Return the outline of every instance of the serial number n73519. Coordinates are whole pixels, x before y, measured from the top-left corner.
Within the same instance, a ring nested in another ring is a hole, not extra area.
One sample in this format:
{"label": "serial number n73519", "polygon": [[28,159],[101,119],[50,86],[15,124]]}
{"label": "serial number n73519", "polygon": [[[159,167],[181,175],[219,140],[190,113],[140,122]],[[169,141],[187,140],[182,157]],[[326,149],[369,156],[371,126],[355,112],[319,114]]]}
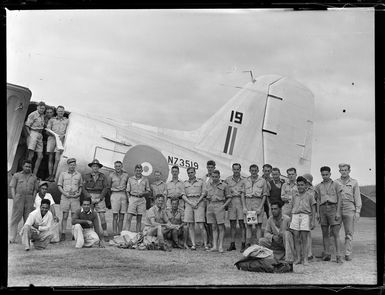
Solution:
{"label": "serial number n73519", "polygon": [[168,156],[168,164],[173,165],[178,165],[178,166],[187,168],[189,167],[193,167],[196,169],[200,168],[199,167],[198,163],[194,161],[190,160],[188,160],[181,158],[170,156]]}

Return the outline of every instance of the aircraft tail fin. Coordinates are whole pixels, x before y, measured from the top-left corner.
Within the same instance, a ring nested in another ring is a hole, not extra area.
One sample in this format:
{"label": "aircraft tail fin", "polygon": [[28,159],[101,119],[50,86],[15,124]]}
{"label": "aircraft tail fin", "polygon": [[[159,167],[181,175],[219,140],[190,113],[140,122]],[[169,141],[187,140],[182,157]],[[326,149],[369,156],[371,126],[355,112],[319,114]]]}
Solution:
{"label": "aircraft tail fin", "polygon": [[261,165],[267,162],[274,166],[274,162],[288,166],[279,168],[298,167],[302,166],[305,170],[310,168],[312,129],[312,120],[314,104],[313,94],[305,87],[296,81],[277,75],[266,75],[246,84],[238,93],[225,104],[207,121],[198,130],[200,136],[195,148],[199,150],[222,156],[224,161],[248,164],[254,163]]}

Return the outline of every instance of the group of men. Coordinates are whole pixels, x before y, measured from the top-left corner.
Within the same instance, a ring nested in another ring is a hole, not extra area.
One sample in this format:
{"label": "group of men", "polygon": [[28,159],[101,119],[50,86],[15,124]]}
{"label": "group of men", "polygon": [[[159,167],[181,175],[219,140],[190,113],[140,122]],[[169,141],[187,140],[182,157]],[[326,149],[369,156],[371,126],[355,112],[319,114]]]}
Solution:
{"label": "group of men", "polygon": [[[343,223],[345,234],[345,261],[351,260],[354,223],[359,219],[361,207],[361,198],[357,181],[349,177],[350,164],[339,164],[340,179],[331,180],[331,169],[326,166],[320,168],[323,181],[314,187],[312,185],[313,177],[309,174],[297,177],[295,168],[287,169],[287,181],[283,180],[279,169],[267,164],[263,165],[261,177],[257,165],[253,164],[249,167],[250,176],[246,177],[241,176],[241,166],[238,162],[232,165],[233,175],[222,180],[213,160],[207,161],[207,174],[202,178],[197,178],[195,168],[191,167],[187,168],[188,180],[183,181],[179,179],[179,166],[171,167],[172,180],[164,182],[160,171],[154,171],[155,181],[150,184],[148,179],[142,175],[143,170],[140,164],[135,166],[134,175],[130,177],[123,171],[122,162],[117,161],[113,164],[115,169],[108,177],[98,170],[104,166],[95,159],[88,165],[92,171],[82,176],[76,169],[76,158],[67,159],[68,170],[60,173],[57,184],[61,194],[60,207],[63,213],[61,240],[65,240],[68,215],[71,211],[74,238],[76,247],[104,247],[103,240],[107,239],[106,209],[105,198],[110,191],[113,217],[112,227],[113,235],[118,235],[124,230],[131,230],[132,217],[136,215],[136,232],[142,231],[142,217],[145,216],[143,234],[157,236],[161,244],[166,239],[171,239],[173,247],[197,250],[197,244],[195,234],[196,224],[200,230],[204,249],[211,252],[224,252],[223,244],[225,231],[226,211],[230,224],[230,245],[227,251],[236,250],[236,228],[238,222],[241,232],[241,253],[252,244],[252,232],[256,233],[256,243],[269,248],[291,265],[301,263],[308,266],[308,260],[313,258],[312,252],[311,231],[315,226],[317,220],[321,224],[323,240],[322,260],[331,261],[330,236],[332,237],[337,263],[342,263],[339,232]],[[31,162],[26,160],[23,165],[23,171],[15,174],[10,183],[15,208],[27,208],[21,212],[14,209],[11,222],[11,243],[15,240],[18,221],[24,216],[25,224],[22,231],[23,241],[26,250],[30,248],[30,237],[39,242],[38,248],[45,248],[50,237],[47,225],[56,217],[54,212],[47,211],[52,203],[44,194],[44,182],[39,185],[36,177],[31,171]],[[41,199],[40,206],[31,213],[34,196]],[[265,213],[269,216],[263,232],[262,225]],[[80,194],[84,195],[80,204]]]}
{"label": "group of men", "polygon": [[62,150],[57,145],[57,141],[54,134],[56,134],[63,145],[64,141],[65,135],[69,121],[64,115],[65,111],[64,107],[60,105],[56,108],[56,116],[54,116],[55,112],[55,109],[41,101],[37,105],[37,109],[29,114],[25,123],[25,130],[27,137],[28,158],[29,162],[33,160],[35,152],[37,156],[34,165],[33,174],[37,176],[43,156],[43,150],[47,155],[49,160],[48,163],[48,170],[49,174],[46,180],[50,181],[54,181],[54,177],[56,173]]}

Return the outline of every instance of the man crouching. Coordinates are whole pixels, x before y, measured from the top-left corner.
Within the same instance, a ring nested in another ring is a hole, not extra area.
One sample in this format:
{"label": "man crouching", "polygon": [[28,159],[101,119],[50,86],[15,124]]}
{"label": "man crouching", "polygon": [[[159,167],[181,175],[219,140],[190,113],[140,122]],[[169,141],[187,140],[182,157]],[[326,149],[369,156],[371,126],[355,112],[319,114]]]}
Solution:
{"label": "man crouching", "polygon": [[72,225],[74,225],[75,248],[89,247],[93,247],[98,246],[104,249],[103,236],[103,231],[101,228],[97,214],[94,210],[91,210],[91,198],[85,197],[82,202],[81,208],[76,211],[72,220]]}
{"label": "man crouching", "polygon": [[158,194],[155,198],[155,205],[150,208],[146,213],[145,226],[143,230],[143,235],[154,236],[158,237],[159,245],[164,247],[164,236],[174,228],[178,228],[178,226],[171,224],[164,208],[164,204],[165,198],[163,194]]}
{"label": "man crouching", "polygon": [[38,250],[45,249],[50,242],[53,237],[51,230],[53,219],[52,213],[49,211],[50,207],[50,200],[44,198],[41,202],[40,208],[36,209],[29,214],[27,220],[24,225],[20,233],[22,237],[22,242],[25,247],[26,252],[30,250],[30,242],[32,239],[34,247]]}

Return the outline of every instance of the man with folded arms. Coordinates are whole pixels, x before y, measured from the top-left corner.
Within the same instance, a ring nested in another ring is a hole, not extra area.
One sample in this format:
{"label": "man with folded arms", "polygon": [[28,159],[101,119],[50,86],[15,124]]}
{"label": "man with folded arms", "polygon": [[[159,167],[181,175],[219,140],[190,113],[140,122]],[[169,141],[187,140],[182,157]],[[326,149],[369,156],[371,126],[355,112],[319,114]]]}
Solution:
{"label": "man with folded arms", "polygon": [[49,211],[50,207],[50,201],[47,199],[43,199],[41,202],[40,207],[31,212],[28,217],[26,222],[23,227],[20,233],[22,237],[22,242],[24,246],[26,251],[30,251],[30,242],[32,239],[35,249],[40,250],[45,249],[48,245],[53,237],[51,230],[53,219],[52,213]]}

